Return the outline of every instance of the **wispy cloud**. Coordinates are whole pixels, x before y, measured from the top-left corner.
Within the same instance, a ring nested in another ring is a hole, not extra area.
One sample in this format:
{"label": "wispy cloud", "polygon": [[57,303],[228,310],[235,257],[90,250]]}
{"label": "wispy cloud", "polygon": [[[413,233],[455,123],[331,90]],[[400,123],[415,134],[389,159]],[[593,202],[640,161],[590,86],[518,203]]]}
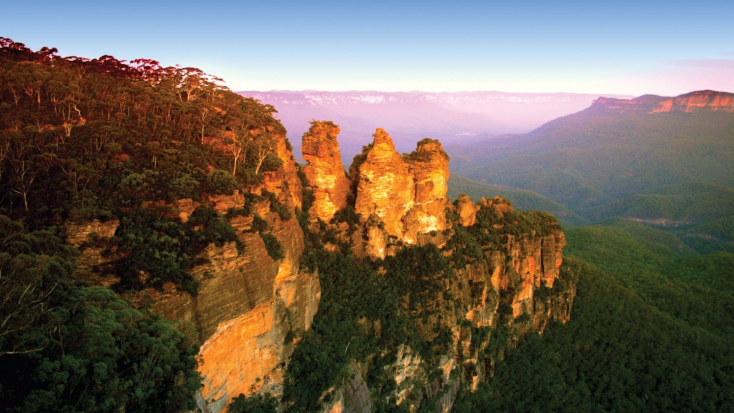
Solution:
{"label": "wispy cloud", "polygon": [[[675,66],[689,67],[709,69],[729,69],[734,70],[734,59],[679,59],[670,61],[669,63]],[[730,54],[734,55],[734,52],[726,54]]]}

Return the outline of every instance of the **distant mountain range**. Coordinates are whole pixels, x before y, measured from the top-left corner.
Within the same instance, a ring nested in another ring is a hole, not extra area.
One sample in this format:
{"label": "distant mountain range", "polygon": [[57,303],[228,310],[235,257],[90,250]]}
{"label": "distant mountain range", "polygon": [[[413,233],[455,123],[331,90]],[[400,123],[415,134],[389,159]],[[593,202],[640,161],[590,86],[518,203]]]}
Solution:
{"label": "distant mountain range", "polygon": [[[714,91],[699,91],[673,97],[647,95],[632,99],[598,98],[588,109],[551,121],[529,133],[516,135],[504,139],[490,138],[445,147],[451,158],[451,175],[470,178],[491,185],[486,187],[462,181],[460,185],[475,194],[493,195],[498,189],[531,191],[544,196],[573,212],[569,214],[557,207],[551,209],[567,222],[579,223],[578,216],[591,222],[616,216],[687,233],[685,240],[701,250],[734,248],[729,239],[716,233],[717,228],[730,228],[734,218],[734,174],[731,169],[734,164],[734,94]],[[534,209],[541,199],[525,196],[521,206]],[[714,226],[700,226],[713,221],[719,222]],[[695,233],[688,234],[687,228],[696,227]]]}
{"label": "distant mountain range", "polygon": [[[277,116],[288,130],[288,136],[295,149],[294,154],[300,158],[300,137],[308,129],[310,120],[331,120],[342,128],[339,140],[345,164],[349,164],[353,156],[361,152],[361,147],[371,141],[371,136],[378,127],[386,129],[394,139],[398,151],[411,151],[418,140],[428,137],[441,139],[445,143],[473,141],[477,138],[527,132],[553,119],[587,108],[599,95],[590,94],[548,93],[463,92],[449,93],[353,91],[339,92],[307,91],[243,91],[238,93],[274,106],[279,112]],[[612,98],[622,98],[631,96],[607,95]]]}

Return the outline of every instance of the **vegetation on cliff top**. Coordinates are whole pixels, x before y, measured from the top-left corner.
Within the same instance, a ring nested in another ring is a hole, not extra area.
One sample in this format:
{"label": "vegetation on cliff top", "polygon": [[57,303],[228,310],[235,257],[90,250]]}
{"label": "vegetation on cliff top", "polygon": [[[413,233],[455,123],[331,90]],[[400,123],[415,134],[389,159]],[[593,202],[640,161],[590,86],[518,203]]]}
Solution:
{"label": "vegetation on cliff top", "polygon": [[[264,172],[277,170],[282,164],[275,151],[274,135],[286,135],[282,125],[272,116],[275,108],[235,94],[219,84],[219,80],[194,68],[162,67],[156,61],[143,59],[124,62],[107,55],[96,59],[57,56],[54,48],[33,52],[22,44],[0,37],[0,211],[16,219],[22,219],[28,228],[37,229],[70,221],[119,219],[121,223],[116,237],[115,254],[119,257],[112,272],[122,277],[119,288],[159,287],[169,281],[195,294],[196,286],[187,271],[198,251],[209,242],[232,241],[231,229],[222,218],[206,211],[206,226],[219,229],[196,230],[194,223],[182,224],[171,202],[187,197],[206,204],[208,195],[227,194],[261,184]],[[140,271],[148,273],[146,277],[138,277]]]}
{"label": "vegetation on cliff top", "polygon": [[[104,272],[120,277],[115,290],[158,288],[168,281],[195,295],[196,283],[188,271],[208,244],[234,241],[236,233],[225,218],[211,208],[208,198],[260,186],[266,173],[278,170],[284,161],[276,155],[276,145],[285,134],[273,107],[242,97],[221,86],[219,80],[194,68],[162,67],[157,61],[142,59],[126,62],[107,55],[96,59],[57,56],[55,49],[44,48],[36,52],[10,39],[0,38],[0,315],[0,411],[141,411],[172,412],[194,409],[193,397],[200,384],[194,356],[198,350],[170,322],[148,313],[145,306],[136,309],[108,289],[75,282],[75,249],[63,244],[63,228],[97,219],[117,225],[115,236],[102,247],[111,264]],[[200,205],[184,223],[173,202],[187,197]],[[277,215],[289,220],[291,211],[271,194],[264,193]],[[263,234],[270,256],[283,256],[278,242]],[[92,233],[87,245],[97,242]]]}

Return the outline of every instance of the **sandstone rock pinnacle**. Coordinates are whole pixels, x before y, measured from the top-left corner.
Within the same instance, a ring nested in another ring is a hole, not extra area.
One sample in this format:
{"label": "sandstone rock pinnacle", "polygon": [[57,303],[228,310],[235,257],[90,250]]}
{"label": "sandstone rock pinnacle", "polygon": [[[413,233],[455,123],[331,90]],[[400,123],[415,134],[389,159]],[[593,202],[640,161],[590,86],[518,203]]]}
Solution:
{"label": "sandstone rock pinnacle", "polygon": [[314,201],[309,213],[312,220],[321,219],[327,222],[332,218],[337,211],[347,206],[347,200],[350,189],[350,182],[346,177],[337,140],[337,136],[340,131],[339,127],[331,122],[325,121],[313,121],[308,132],[303,135],[302,152],[303,158],[307,163],[303,170],[309,183],[313,189]]}

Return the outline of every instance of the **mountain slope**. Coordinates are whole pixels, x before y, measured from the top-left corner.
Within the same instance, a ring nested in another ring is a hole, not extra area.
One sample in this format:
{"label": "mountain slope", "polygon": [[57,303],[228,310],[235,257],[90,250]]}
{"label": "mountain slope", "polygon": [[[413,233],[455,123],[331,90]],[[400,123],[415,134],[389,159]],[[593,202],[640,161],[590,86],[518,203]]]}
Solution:
{"label": "mountain slope", "polygon": [[471,180],[457,175],[452,175],[448,181],[449,188],[448,193],[449,197],[453,199],[457,197],[461,194],[468,194],[472,199],[477,200],[482,197],[491,198],[497,196],[504,198],[512,202],[515,207],[527,210],[536,210],[548,212],[559,218],[562,225],[568,226],[582,225],[589,222],[588,221],[562,205],[544,196],[528,190],[508,189],[493,185]]}
{"label": "mountain slope", "polygon": [[[498,185],[535,191],[565,205],[576,212],[606,204],[624,197],[642,193],[652,195],[655,188],[668,185],[682,185],[694,182],[719,185],[728,188],[734,186],[734,174],[730,173],[730,165],[734,164],[734,114],[717,106],[695,106],[695,112],[690,109],[650,114],[647,109],[654,109],[661,103],[650,103],[643,110],[629,110],[625,107],[620,108],[620,101],[636,108],[649,100],[666,102],[664,97],[642,97],[632,101],[600,99],[588,109],[550,122],[530,133],[502,140],[493,140],[467,148],[458,148],[459,157],[454,171],[460,175]],[[689,108],[691,102],[705,99],[723,101],[731,98],[732,94],[718,93],[713,98],[709,92],[696,92],[673,100],[689,99],[681,108]]]}

